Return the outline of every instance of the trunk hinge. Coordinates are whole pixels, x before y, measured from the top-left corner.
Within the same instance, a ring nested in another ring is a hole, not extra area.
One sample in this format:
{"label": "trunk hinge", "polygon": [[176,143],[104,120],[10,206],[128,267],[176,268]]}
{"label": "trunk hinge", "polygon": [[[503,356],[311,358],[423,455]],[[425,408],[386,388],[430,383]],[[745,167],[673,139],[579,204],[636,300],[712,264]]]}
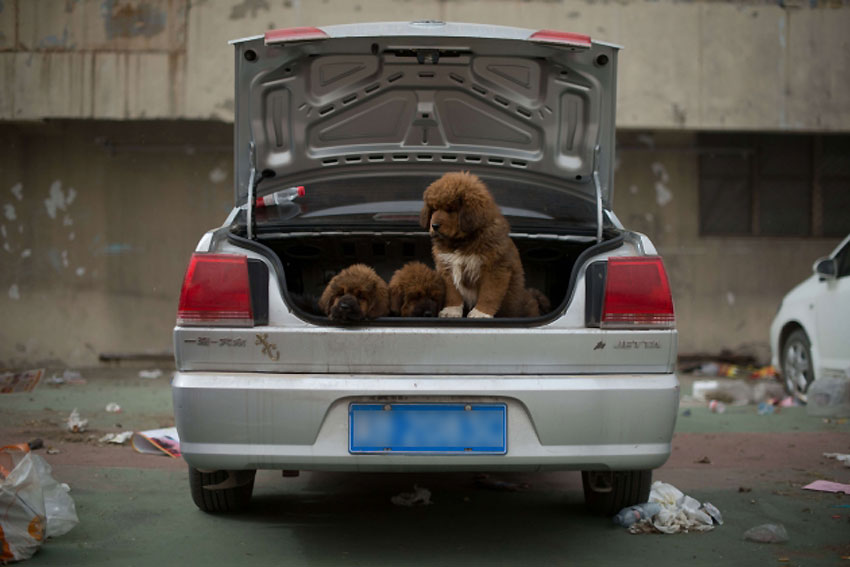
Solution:
{"label": "trunk hinge", "polygon": [[252,140],[249,144],[249,162],[251,166],[249,177],[247,205],[247,238],[253,241],[254,207],[256,186],[262,178],[257,179],[255,145]]}
{"label": "trunk hinge", "polygon": [[598,159],[601,147],[597,144],[594,149],[594,162],[592,175],[595,187],[596,195],[597,221],[597,232],[596,236],[597,242],[602,242],[603,222],[603,214],[602,191],[598,169]]}
{"label": "trunk hinge", "polygon": [[247,217],[247,237],[250,241],[254,239],[255,218],[255,208],[257,188],[262,180],[266,178],[274,177],[274,172],[270,170],[265,170],[260,173],[257,172],[256,163],[256,154],[255,145],[252,140],[249,144],[249,162],[251,166],[249,175],[248,198],[246,205]]}

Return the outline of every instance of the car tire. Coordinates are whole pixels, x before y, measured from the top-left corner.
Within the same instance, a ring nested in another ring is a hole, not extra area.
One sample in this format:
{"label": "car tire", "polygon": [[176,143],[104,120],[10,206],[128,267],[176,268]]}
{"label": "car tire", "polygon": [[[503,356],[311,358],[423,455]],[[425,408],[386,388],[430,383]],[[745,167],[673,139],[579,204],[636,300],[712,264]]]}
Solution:
{"label": "car tire", "polygon": [[788,336],[782,348],[781,369],[783,381],[787,393],[805,402],[809,386],[815,378],[814,369],[811,353],[811,346],[807,334],[801,329],[797,329]]}
{"label": "car tire", "polygon": [[[615,471],[608,473],[597,473],[590,471],[582,471],[582,481],[584,490],[585,504],[588,511],[595,515],[612,516],[618,513],[623,508],[648,501],[652,476],[652,470],[632,470],[630,471]],[[600,488],[600,482],[603,478],[605,486]],[[594,479],[592,475],[601,475],[602,479],[598,477]]]}
{"label": "car tire", "polygon": [[189,466],[189,481],[192,498],[197,507],[206,513],[234,513],[246,510],[251,500],[256,472],[255,470],[241,470],[231,471],[225,470],[203,471]]}

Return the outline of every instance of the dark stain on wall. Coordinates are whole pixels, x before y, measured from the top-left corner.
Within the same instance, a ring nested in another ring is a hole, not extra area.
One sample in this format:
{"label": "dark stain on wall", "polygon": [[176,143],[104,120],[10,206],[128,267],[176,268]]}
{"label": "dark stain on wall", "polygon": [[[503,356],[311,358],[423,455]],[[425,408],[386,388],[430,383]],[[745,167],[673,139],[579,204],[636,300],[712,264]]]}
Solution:
{"label": "dark stain on wall", "polygon": [[104,0],[102,10],[106,32],[108,39],[137,37],[136,36],[152,37],[164,31],[166,26],[167,16],[165,12],[146,2],[114,0]]}
{"label": "dark stain on wall", "polygon": [[240,3],[232,7],[230,15],[230,19],[243,19],[248,16],[249,11],[252,18],[257,18],[257,13],[261,10],[266,11],[270,11],[269,3],[265,0],[244,0]]}

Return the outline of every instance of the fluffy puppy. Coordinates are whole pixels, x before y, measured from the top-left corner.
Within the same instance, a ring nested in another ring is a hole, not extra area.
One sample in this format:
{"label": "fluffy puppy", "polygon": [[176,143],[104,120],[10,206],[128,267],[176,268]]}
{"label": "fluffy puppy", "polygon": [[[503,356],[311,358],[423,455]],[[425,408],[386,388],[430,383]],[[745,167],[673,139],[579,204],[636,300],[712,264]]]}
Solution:
{"label": "fluffy puppy", "polygon": [[395,272],[389,283],[390,305],[390,310],[392,314],[404,317],[436,317],[443,308],[445,300],[445,284],[443,278],[434,270],[420,262],[410,262]]}
{"label": "fluffy puppy", "polygon": [[389,296],[387,284],[372,268],[362,264],[355,264],[343,270],[331,279],[319,300],[319,307],[332,320],[342,322],[358,322],[375,319],[387,315],[389,311]]}
{"label": "fluffy puppy", "polygon": [[439,317],[463,317],[464,308],[469,309],[467,316],[474,318],[505,317],[533,317],[539,315],[538,299],[525,289],[524,273],[518,251],[509,235],[510,227],[486,186],[478,177],[467,172],[450,172],[428,186],[423,195],[424,204],[420,214],[420,223],[431,235],[433,256],[438,273],[443,277],[446,287],[446,305],[439,313]]}

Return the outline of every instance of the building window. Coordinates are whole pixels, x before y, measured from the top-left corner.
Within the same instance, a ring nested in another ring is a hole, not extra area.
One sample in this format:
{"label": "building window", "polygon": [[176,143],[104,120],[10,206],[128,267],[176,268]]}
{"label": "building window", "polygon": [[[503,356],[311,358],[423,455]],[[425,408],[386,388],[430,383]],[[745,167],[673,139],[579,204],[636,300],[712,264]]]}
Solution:
{"label": "building window", "polygon": [[750,236],[841,237],[850,232],[850,136],[835,135],[704,133],[699,135],[699,189],[700,233],[709,236]]}

